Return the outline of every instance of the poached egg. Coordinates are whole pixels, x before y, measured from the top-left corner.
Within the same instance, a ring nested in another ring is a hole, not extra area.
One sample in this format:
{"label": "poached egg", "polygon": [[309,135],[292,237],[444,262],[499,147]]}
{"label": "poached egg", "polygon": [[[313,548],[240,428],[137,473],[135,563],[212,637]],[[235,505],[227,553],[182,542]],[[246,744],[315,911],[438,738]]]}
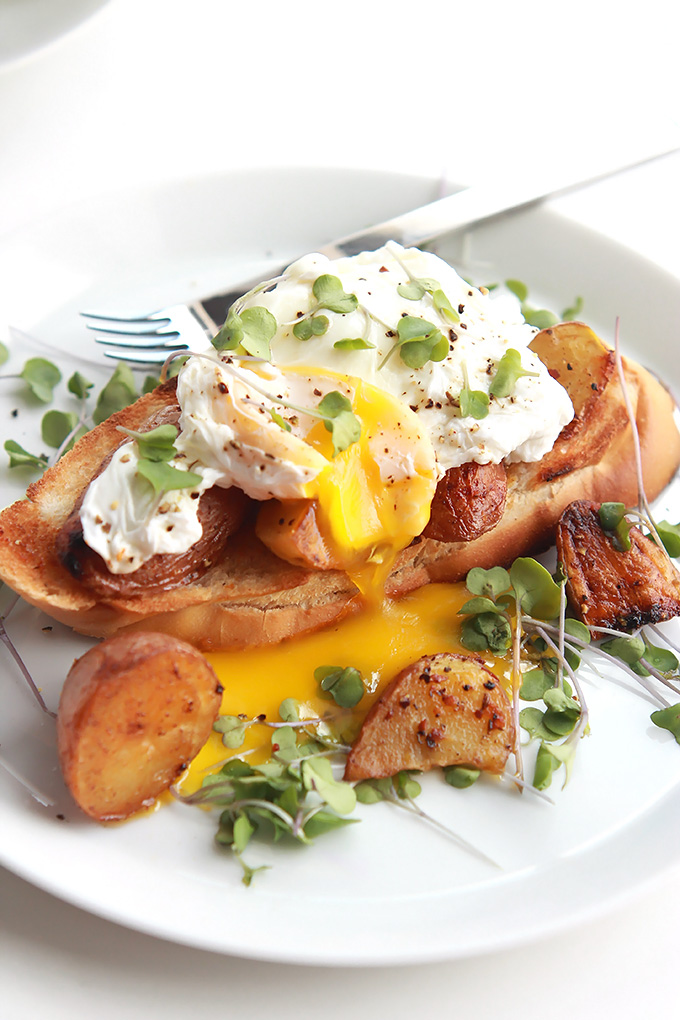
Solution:
{"label": "poached egg", "polygon": [[[197,496],[212,485],[237,486],[257,501],[312,502],[331,565],[348,570],[362,590],[381,584],[400,550],[425,528],[437,483],[447,470],[469,462],[492,463],[541,460],[574,413],[569,397],[528,347],[537,330],[524,322],[515,299],[498,299],[470,285],[437,256],[391,243],[377,251],[331,261],[315,253],[293,263],[283,276],[239,300],[216,341],[223,349],[191,357],[179,372],[177,391],[181,414],[172,465],[201,478],[190,487],[156,495],[136,472],[139,455],[134,442],[123,446],[89,488],[80,511],[86,543],[101,554],[112,573],[130,572],[157,553],[185,551],[200,537]],[[493,394],[493,382],[508,351],[520,366],[501,396]],[[469,412],[465,394],[474,394],[478,404]]]}

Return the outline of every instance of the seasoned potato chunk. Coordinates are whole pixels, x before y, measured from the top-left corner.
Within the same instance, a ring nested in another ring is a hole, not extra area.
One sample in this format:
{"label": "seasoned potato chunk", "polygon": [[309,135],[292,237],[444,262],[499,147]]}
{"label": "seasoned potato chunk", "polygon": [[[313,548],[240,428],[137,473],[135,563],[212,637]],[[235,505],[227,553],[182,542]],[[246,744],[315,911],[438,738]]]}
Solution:
{"label": "seasoned potato chunk", "polygon": [[122,819],[153,803],[154,799],[176,779],[207,740],[220,707],[222,689],[208,661],[193,647],[170,636],[154,633],[128,633],[106,640],[76,660],[67,677],[60,700],[57,721],[58,752],[63,775],[70,792],[84,812],[99,821]]}
{"label": "seasoned potato chunk", "polygon": [[573,403],[575,416],[565,427],[551,450],[535,467],[538,481],[548,482],[585,466],[598,463],[604,452],[611,444],[615,436],[628,426],[628,417],[621,395],[620,383],[615,373],[615,352],[605,345],[589,327],[580,322],[566,322],[539,332],[529,345],[547,367],[550,373],[567,391]]}
{"label": "seasoned potato chunk", "polygon": [[635,527],[630,530],[631,549],[620,551],[601,527],[598,503],[580,500],[571,503],[559,519],[556,540],[558,555],[567,576],[567,591],[570,602],[584,623],[590,626],[601,626],[631,631],[645,624],[660,622],[680,614],[680,575],[664,551]]}
{"label": "seasoned potato chunk", "polygon": [[279,557],[293,564],[320,570],[338,569],[339,566],[321,533],[317,519],[318,501],[309,499],[298,499],[284,503],[278,500],[270,500],[263,505],[258,515],[256,526],[256,533],[259,539]]}
{"label": "seasoned potato chunk", "polygon": [[515,730],[509,699],[493,673],[477,657],[443,653],[424,657],[404,669],[391,683],[371,710],[348,757],[345,773],[346,780],[389,777],[405,769],[425,771],[439,766],[464,765],[499,774],[504,770],[507,759],[514,746]]}

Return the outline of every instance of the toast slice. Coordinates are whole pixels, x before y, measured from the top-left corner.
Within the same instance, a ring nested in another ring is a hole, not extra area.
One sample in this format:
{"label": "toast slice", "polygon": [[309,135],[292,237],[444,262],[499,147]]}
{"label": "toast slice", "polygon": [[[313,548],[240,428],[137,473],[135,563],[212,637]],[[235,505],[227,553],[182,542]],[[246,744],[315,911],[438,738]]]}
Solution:
{"label": "toast slice", "polygon": [[[26,498],[0,512],[0,578],[30,603],[81,633],[103,638],[127,628],[167,632],[204,650],[269,644],[322,627],[361,606],[361,597],[347,575],[337,570],[316,570],[295,566],[279,558],[257,539],[253,521],[248,519],[226,545],[225,554],[198,579],[163,591],[98,597],[71,576],[57,557],[55,539],[102,463],[122,441],[118,426],[145,432],[165,419],[175,400],[173,380],[157,388],[89,432],[59,462],[28,488]],[[511,464],[507,470],[507,498],[502,517],[493,529],[470,542],[444,542],[420,536],[400,554],[385,587],[388,597],[398,597],[429,582],[462,580],[472,566],[490,567],[550,546],[561,511],[575,498],[636,504],[638,496],[633,434],[611,351],[582,323],[565,323],[538,334],[532,346],[547,366],[574,396],[576,416],[544,459],[536,464]],[[645,486],[649,499],[656,497],[672,478],[680,462],[680,435],[674,421],[675,403],[660,382],[637,364],[625,360],[626,384],[640,439]]]}

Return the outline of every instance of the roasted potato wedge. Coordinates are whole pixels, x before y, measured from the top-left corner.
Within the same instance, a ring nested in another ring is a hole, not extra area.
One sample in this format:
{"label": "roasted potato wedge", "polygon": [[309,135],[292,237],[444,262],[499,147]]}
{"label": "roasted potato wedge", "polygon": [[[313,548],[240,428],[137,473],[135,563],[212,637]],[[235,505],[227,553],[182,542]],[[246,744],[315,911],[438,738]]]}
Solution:
{"label": "roasted potato wedge", "polygon": [[339,565],[321,534],[317,518],[318,504],[316,500],[300,499],[284,503],[278,500],[271,500],[264,504],[258,515],[256,525],[256,533],[259,539],[273,552],[282,559],[292,564],[319,570],[339,569]]}
{"label": "roasted potato wedge", "polygon": [[457,542],[472,541],[495,527],[502,517],[506,499],[507,484],[504,464],[486,464],[468,463],[448,470],[438,483],[432,503],[430,519],[423,533],[425,537],[446,542]]}
{"label": "roasted potato wedge", "polygon": [[394,679],[368,714],[346,762],[345,779],[350,781],[391,776],[406,768],[424,771],[440,766],[464,765],[498,774],[503,771],[515,740],[515,729],[510,702],[496,677],[480,658],[447,653],[423,657],[406,668]]}
{"label": "roasted potato wedge", "polygon": [[69,790],[82,810],[97,821],[121,820],[147,806],[178,777],[207,740],[220,707],[222,689],[208,661],[190,645],[166,635],[154,633],[125,633],[102,642],[73,663],[61,695],[57,718],[57,745],[62,772]]}
{"label": "roasted potato wedge", "polygon": [[567,576],[567,593],[572,606],[583,622],[590,626],[600,626],[632,631],[646,624],[655,623],[680,615],[680,575],[665,552],[636,528],[632,528],[629,533],[631,548],[624,552],[616,548],[612,539],[602,528],[599,516],[600,504],[580,500],[571,503],[563,513],[558,523],[556,539],[558,555]]}
{"label": "roasted potato wedge", "polygon": [[563,430],[552,449],[536,466],[537,480],[548,482],[574,470],[598,463],[615,436],[628,426],[628,416],[621,397],[620,384],[615,372],[615,352],[602,342],[590,328],[580,322],[568,322],[540,331],[529,345],[546,366],[553,377],[565,387],[573,403],[575,416]]}

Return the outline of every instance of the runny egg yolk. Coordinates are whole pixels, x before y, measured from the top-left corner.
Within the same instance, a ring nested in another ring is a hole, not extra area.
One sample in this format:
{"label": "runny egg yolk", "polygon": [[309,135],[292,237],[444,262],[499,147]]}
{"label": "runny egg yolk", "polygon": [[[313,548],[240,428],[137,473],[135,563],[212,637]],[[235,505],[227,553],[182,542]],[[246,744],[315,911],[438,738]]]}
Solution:
{"label": "runny egg yolk", "polygon": [[[336,728],[349,743],[354,739],[368,710],[395,676],[408,665],[422,656],[445,652],[471,655],[460,643],[458,611],[470,594],[462,583],[428,585],[398,601],[367,605],[361,612],[315,633],[272,646],[233,652],[216,652],[206,654],[224,688],[221,715],[240,715],[249,720],[264,716],[264,721],[279,722],[279,706],[285,698],[292,697],[300,701],[300,718],[317,718],[330,713]],[[246,754],[246,760],[254,764],[271,758],[276,729],[257,723],[247,728],[243,746],[234,751],[225,748],[218,733],[214,733],[184,775],[180,785],[183,793],[191,793],[200,787],[205,776],[231,757]],[[361,671],[367,691],[354,710],[340,709],[334,702],[323,697],[314,675],[315,668],[323,665],[352,666]],[[487,665],[508,689],[511,683],[509,662],[487,653],[484,657]]]}
{"label": "runny egg yolk", "polygon": [[317,422],[307,435],[306,442],[326,458],[327,464],[316,477],[305,485],[302,495],[316,502],[318,527],[329,550],[333,566],[347,571],[363,594],[379,597],[398,553],[423,531],[429,519],[431,502],[436,488],[436,466],[432,444],[414,412],[395,397],[376,387],[355,378],[349,378],[352,410],[360,423],[361,431],[359,439],[334,456],[331,434],[322,422]]}

